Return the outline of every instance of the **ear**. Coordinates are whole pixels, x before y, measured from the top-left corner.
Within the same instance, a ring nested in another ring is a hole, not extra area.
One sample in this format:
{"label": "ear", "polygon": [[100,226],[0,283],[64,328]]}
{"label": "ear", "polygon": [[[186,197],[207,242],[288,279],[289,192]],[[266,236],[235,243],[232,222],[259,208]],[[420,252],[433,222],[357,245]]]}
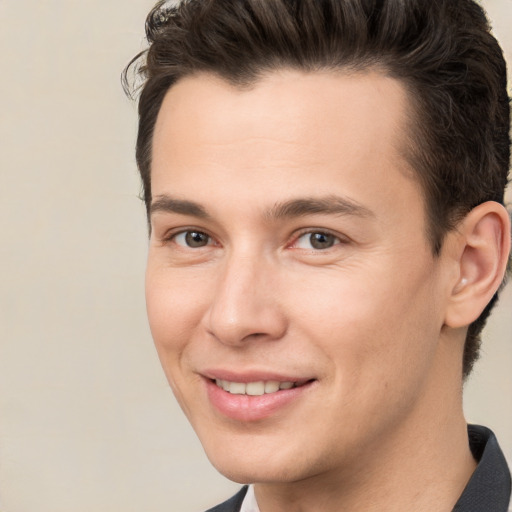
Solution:
{"label": "ear", "polygon": [[506,209],[497,202],[486,202],[473,209],[461,222],[456,231],[457,235],[456,281],[452,288],[446,313],[445,325],[455,328],[466,327],[476,320],[490,301],[503,281],[507,266],[511,243],[510,224],[510,218]]}

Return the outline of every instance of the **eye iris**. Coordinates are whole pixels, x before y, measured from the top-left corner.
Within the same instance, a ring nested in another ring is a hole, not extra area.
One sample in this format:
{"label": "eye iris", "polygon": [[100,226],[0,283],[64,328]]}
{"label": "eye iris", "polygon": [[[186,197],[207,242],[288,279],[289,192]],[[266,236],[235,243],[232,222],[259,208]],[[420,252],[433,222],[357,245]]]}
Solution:
{"label": "eye iris", "polygon": [[186,233],[185,238],[186,244],[190,247],[202,247],[208,245],[209,236],[204,233],[192,231]]}
{"label": "eye iris", "polygon": [[310,242],[312,247],[316,249],[325,249],[329,248],[333,246],[336,238],[332,235],[324,233],[312,233],[310,236]]}

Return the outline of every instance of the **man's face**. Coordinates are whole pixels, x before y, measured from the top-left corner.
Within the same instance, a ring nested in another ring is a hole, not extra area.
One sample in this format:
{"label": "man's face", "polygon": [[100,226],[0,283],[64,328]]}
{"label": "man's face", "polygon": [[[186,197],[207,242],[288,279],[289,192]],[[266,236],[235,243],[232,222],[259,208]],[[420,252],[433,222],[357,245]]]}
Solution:
{"label": "man's face", "polygon": [[161,362],[178,401],[196,431],[212,463],[227,476],[238,481],[290,481],[364,464],[396,442],[397,436],[408,437],[431,410],[442,360],[438,342],[443,323],[443,274],[441,260],[434,259],[426,236],[424,205],[419,187],[400,150],[406,139],[407,97],[399,82],[376,73],[345,75],[285,71],[267,76],[250,89],[239,90],[208,74],[184,79],[169,91],[161,108],[154,135],[152,178],[152,228],[147,271],[147,305],[150,325]]}

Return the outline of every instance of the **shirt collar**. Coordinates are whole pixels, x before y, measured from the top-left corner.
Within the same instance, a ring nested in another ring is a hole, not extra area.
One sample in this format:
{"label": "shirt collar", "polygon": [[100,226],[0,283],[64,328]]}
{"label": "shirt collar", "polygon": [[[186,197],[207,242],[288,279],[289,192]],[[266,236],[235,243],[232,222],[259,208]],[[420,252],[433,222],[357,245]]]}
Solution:
{"label": "shirt collar", "polygon": [[492,431],[484,427],[469,424],[468,428],[469,444],[474,457],[477,461],[478,465],[452,512],[486,512],[490,511],[497,512],[507,512],[511,495],[511,475],[504,456]]}
{"label": "shirt collar", "polygon": [[257,504],[254,492],[254,488],[251,484],[248,489],[241,507],[240,512],[260,512],[259,508]]}

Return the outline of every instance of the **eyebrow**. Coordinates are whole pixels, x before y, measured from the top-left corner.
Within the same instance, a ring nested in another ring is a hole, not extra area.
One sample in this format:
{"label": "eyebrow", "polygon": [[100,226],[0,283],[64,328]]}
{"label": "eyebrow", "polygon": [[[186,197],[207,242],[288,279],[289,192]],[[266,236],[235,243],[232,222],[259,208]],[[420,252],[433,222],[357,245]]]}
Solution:
{"label": "eyebrow", "polygon": [[167,195],[160,195],[153,200],[150,206],[150,215],[151,215],[157,212],[172,213],[191,216],[203,219],[209,219],[210,217],[204,207],[192,201],[173,198]]}
{"label": "eyebrow", "polygon": [[[299,198],[276,204],[265,213],[266,220],[278,220],[286,218],[292,218],[318,214],[326,214],[343,215],[361,217],[374,217],[374,213],[366,207],[350,199],[334,195],[316,198]],[[192,201],[179,199],[166,195],[160,195],[153,200],[150,207],[150,215],[159,212],[172,213],[191,216],[203,219],[211,219],[211,216],[203,206]]]}
{"label": "eyebrow", "polygon": [[267,213],[267,217],[271,220],[278,220],[284,218],[290,218],[318,214],[344,215],[362,217],[375,217],[374,213],[366,207],[350,199],[334,195],[317,198],[301,198],[275,204]]}

